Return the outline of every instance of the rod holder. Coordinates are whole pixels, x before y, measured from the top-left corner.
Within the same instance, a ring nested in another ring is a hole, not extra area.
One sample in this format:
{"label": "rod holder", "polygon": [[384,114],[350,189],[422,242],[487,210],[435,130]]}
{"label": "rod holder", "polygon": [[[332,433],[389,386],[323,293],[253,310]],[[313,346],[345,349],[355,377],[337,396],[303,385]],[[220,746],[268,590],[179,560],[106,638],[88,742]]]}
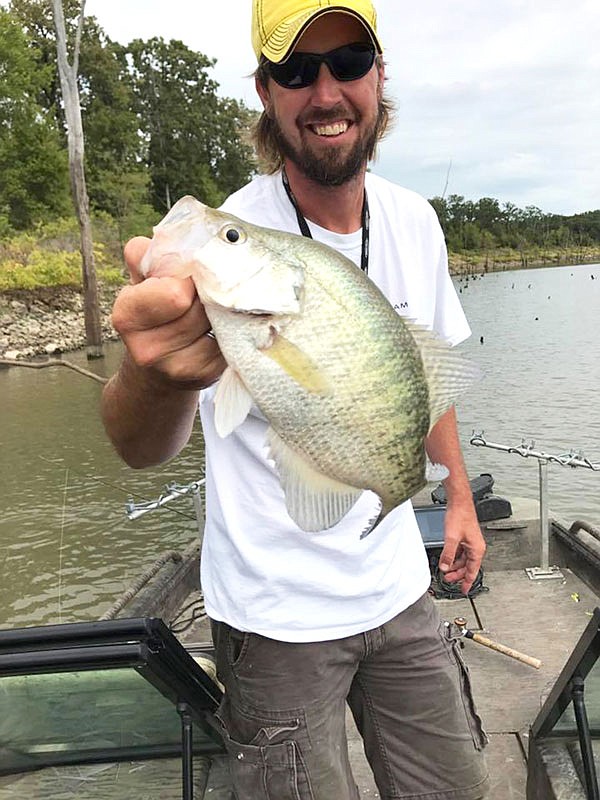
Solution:
{"label": "rod holder", "polygon": [[518,455],[524,458],[532,458],[538,461],[539,484],[540,532],[541,555],[539,567],[528,567],[525,571],[529,578],[533,580],[548,579],[563,579],[564,575],[557,566],[549,566],[549,534],[550,528],[548,504],[548,464],[552,463],[573,468],[585,468],[596,472],[600,470],[600,462],[593,462],[582,454],[571,451],[563,454],[550,454],[536,449],[533,441],[527,445],[523,440],[519,446],[510,446],[488,441],[484,438],[484,434],[473,431],[470,441],[471,446],[484,447]]}

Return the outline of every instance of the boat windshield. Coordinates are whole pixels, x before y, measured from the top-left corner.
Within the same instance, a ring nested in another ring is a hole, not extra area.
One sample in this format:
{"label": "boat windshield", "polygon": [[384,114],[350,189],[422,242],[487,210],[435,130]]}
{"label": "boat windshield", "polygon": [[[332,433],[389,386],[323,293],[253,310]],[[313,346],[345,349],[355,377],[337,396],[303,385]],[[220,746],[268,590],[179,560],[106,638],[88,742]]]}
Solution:
{"label": "boat windshield", "polygon": [[186,715],[194,753],[217,753],[223,750],[219,735],[207,720],[219,701],[220,691],[160,620],[115,620],[101,623],[82,623],[0,632],[0,776],[66,764],[101,763],[182,756],[182,714]]}

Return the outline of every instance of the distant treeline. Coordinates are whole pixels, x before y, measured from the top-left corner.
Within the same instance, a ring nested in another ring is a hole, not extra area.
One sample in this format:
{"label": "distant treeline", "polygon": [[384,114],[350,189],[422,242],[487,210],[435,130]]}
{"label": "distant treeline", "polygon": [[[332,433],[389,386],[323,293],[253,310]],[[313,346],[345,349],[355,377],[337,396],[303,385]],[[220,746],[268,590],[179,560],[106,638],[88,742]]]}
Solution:
{"label": "distant treeline", "polygon": [[453,252],[470,251],[487,251],[499,248],[508,248],[518,251],[525,251],[531,248],[553,248],[576,249],[600,246],[600,210],[593,211],[567,216],[545,213],[534,205],[521,209],[510,203],[500,204],[498,200],[486,197],[476,201],[470,201],[459,195],[451,195],[447,198],[435,197],[430,201],[437,213],[445,235],[449,250]]}

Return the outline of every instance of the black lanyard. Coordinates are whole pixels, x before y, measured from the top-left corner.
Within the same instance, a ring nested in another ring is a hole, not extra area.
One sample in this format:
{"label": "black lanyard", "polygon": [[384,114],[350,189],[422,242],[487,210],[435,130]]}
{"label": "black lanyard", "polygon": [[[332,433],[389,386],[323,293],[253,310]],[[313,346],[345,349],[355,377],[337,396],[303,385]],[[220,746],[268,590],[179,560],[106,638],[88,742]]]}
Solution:
{"label": "black lanyard", "polygon": [[[363,200],[362,214],[361,218],[362,226],[361,268],[368,275],[369,248],[369,234],[370,218],[366,191],[365,189]],[[285,190],[296,214],[300,230],[303,236],[308,238],[312,238],[311,232],[305,219],[300,210],[295,197],[291,189],[287,175],[284,168],[282,171],[282,179]]]}

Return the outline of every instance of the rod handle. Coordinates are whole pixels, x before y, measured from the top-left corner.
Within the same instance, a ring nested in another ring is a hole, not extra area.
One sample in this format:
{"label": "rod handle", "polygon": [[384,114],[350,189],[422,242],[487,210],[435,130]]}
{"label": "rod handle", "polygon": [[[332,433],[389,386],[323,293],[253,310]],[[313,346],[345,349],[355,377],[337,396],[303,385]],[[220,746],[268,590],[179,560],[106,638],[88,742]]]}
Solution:
{"label": "rod handle", "polygon": [[535,658],[522,653],[514,649],[501,644],[479,634],[468,631],[466,633],[467,637],[487,647],[524,663],[537,669],[541,668],[542,662],[540,659]]}

